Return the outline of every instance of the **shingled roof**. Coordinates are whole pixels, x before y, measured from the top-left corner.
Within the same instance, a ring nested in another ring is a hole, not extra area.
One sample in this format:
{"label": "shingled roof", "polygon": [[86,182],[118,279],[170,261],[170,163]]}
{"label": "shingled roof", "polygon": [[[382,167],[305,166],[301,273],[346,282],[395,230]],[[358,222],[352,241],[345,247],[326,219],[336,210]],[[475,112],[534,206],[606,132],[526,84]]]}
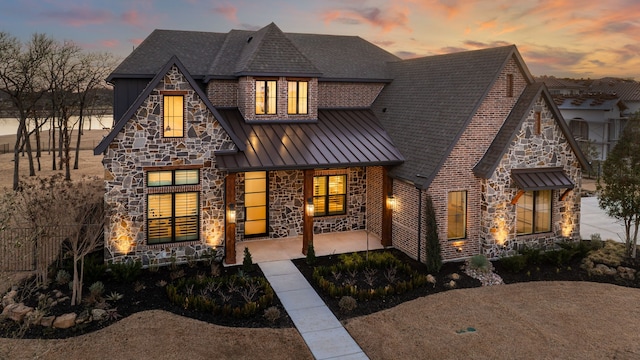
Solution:
{"label": "shingled roof", "polygon": [[231,78],[249,74],[279,74],[312,76],[324,80],[337,80],[386,81],[390,79],[386,66],[386,62],[399,61],[398,57],[356,36],[340,36],[312,34],[284,33],[272,23],[257,31],[233,30],[227,33],[165,30],[154,30],[108,77],[108,81],[119,78],[153,77],[172,56],[177,56],[183,63],[190,74],[196,79]]}
{"label": "shingled roof", "polygon": [[[374,112],[405,158],[405,162],[391,170],[390,174],[395,177],[409,181],[421,188],[427,188],[444,162],[509,59],[515,57],[520,65],[525,65],[514,45],[489,49],[435,56],[397,62],[390,64],[390,70],[394,80],[386,86],[373,105]],[[530,84],[533,80],[527,68],[521,68]]]}
{"label": "shingled roof", "polygon": [[577,157],[583,169],[589,169],[588,161],[571,134],[567,124],[555,104],[550,93],[544,83],[538,82],[527,86],[523,92],[483,157],[473,169],[475,175],[482,178],[488,178],[492,175],[506,151],[520,129],[527,115],[531,111],[537,100],[541,95],[546,103],[564,136],[569,143]]}

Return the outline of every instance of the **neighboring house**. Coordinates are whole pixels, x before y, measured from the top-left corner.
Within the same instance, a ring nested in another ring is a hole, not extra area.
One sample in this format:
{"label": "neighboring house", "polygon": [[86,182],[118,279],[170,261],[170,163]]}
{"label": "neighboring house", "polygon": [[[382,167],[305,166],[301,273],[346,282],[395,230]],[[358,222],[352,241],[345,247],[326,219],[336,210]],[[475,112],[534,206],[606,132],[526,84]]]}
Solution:
{"label": "neighboring house", "polygon": [[594,80],[589,87],[588,92],[592,93],[611,94],[619,97],[624,102],[627,108],[622,115],[629,116],[640,111],[640,83],[633,80],[614,78],[602,78],[604,79]]}
{"label": "neighboring house", "polygon": [[589,93],[575,96],[555,96],[554,99],[564,118],[568,122],[571,132],[576,140],[593,147],[597,160],[605,160],[608,154],[618,141],[628,118],[624,115],[627,109],[626,103],[620,99],[619,95],[598,93]]}
{"label": "neighboring house", "polygon": [[95,154],[104,154],[106,202],[110,209],[105,230],[105,257],[110,263],[139,258],[145,264],[195,256],[212,247],[224,248],[226,263],[234,263],[240,243],[252,239],[274,239],[299,236],[301,252],[305,253],[315,234],[366,229],[379,236],[384,246],[394,246],[424,262],[426,223],[424,207],[429,196],[434,202],[443,257],[446,261],[482,253],[492,257],[509,254],[522,245],[545,246],[560,240],[579,239],[581,168],[588,166],[544,84],[535,83],[515,46],[407,60],[403,60],[358,37],[284,33],[273,23],[257,31],[233,30],[227,33],[156,30],[107,78],[115,87],[114,115],[117,123],[111,133],[95,148]]}

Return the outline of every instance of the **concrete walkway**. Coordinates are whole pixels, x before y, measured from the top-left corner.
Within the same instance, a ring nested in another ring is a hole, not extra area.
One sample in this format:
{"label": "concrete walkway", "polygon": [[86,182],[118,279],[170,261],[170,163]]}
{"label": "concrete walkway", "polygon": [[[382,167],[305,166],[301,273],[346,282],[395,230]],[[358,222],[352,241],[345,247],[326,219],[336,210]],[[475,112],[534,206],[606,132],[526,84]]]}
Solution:
{"label": "concrete walkway", "polygon": [[317,359],[369,359],[353,339],[296,267],[290,260],[277,260],[279,261],[262,262],[258,264],[288,313],[316,360]]}
{"label": "concrete walkway", "polygon": [[607,240],[609,239],[620,242],[624,242],[625,235],[624,226],[621,222],[608,216],[605,211],[599,208],[597,196],[593,196],[591,197],[585,197],[581,198],[581,210],[580,233],[582,239],[590,239],[592,234],[600,234],[601,240]]}

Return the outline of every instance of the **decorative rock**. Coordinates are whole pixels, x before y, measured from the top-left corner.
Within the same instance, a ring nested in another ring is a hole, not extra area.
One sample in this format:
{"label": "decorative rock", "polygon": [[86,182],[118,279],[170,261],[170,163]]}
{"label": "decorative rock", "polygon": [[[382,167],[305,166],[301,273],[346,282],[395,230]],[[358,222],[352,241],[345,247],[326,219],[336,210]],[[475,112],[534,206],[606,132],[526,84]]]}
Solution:
{"label": "decorative rock", "polygon": [[3,309],[2,315],[3,315],[14,321],[18,322],[22,322],[26,314],[34,310],[32,307],[25,306],[22,302],[18,304],[11,304],[7,306]]}
{"label": "decorative rock", "polygon": [[602,264],[597,264],[594,269],[597,274],[612,276],[617,274],[617,270],[615,268],[611,268],[606,265]]}
{"label": "decorative rock", "polygon": [[617,272],[620,277],[624,279],[633,280],[631,281],[635,280],[635,275],[636,271],[635,269],[621,266],[617,267]]}
{"label": "decorative rock", "polygon": [[77,316],[75,322],[76,324],[80,324],[88,322],[92,321],[91,320],[88,310],[84,310]]}
{"label": "decorative rock", "polygon": [[73,313],[69,313],[60,316],[55,319],[53,323],[53,328],[64,329],[69,328],[75,325],[75,321],[77,316],[77,314]]}
{"label": "decorative rock", "polygon": [[92,319],[98,321],[103,319],[106,315],[107,314],[106,310],[100,309],[93,309],[91,312]]}
{"label": "decorative rock", "polygon": [[47,317],[43,317],[40,322],[40,325],[44,327],[50,327],[52,326],[55,319],[55,316],[49,316]]}

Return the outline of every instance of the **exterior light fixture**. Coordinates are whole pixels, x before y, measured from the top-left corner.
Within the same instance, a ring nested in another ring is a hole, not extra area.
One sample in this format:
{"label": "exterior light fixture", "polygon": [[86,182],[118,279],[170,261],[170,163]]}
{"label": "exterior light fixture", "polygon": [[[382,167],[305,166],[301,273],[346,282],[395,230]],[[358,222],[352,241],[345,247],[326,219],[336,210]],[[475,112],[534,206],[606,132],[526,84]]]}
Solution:
{"label": "exterior light fixture", "polygon": [[307,215],[312,216],[314,215],[314,210],[315,212],[313,200],[311,197],[307,199],[306,206]]}
{"label": "exterior light fixture", "polygon": [[235,224],[236,222],[236,212],[235,205],[234,203],[230,203],[228,206],[228,215],[227,213],[228,218],[228,222],[231,224]]}
{"label": "exterior light fixture", "polygon": [[389,193],[387,196],[387,207],[392,210],[395,210],[396,208],[396,199],[393,194]]}
{"label": "exterior light fixture", "polygon": [[455,250],[459,253],[461,253],[463,251],[462,247],[459,247]]}

